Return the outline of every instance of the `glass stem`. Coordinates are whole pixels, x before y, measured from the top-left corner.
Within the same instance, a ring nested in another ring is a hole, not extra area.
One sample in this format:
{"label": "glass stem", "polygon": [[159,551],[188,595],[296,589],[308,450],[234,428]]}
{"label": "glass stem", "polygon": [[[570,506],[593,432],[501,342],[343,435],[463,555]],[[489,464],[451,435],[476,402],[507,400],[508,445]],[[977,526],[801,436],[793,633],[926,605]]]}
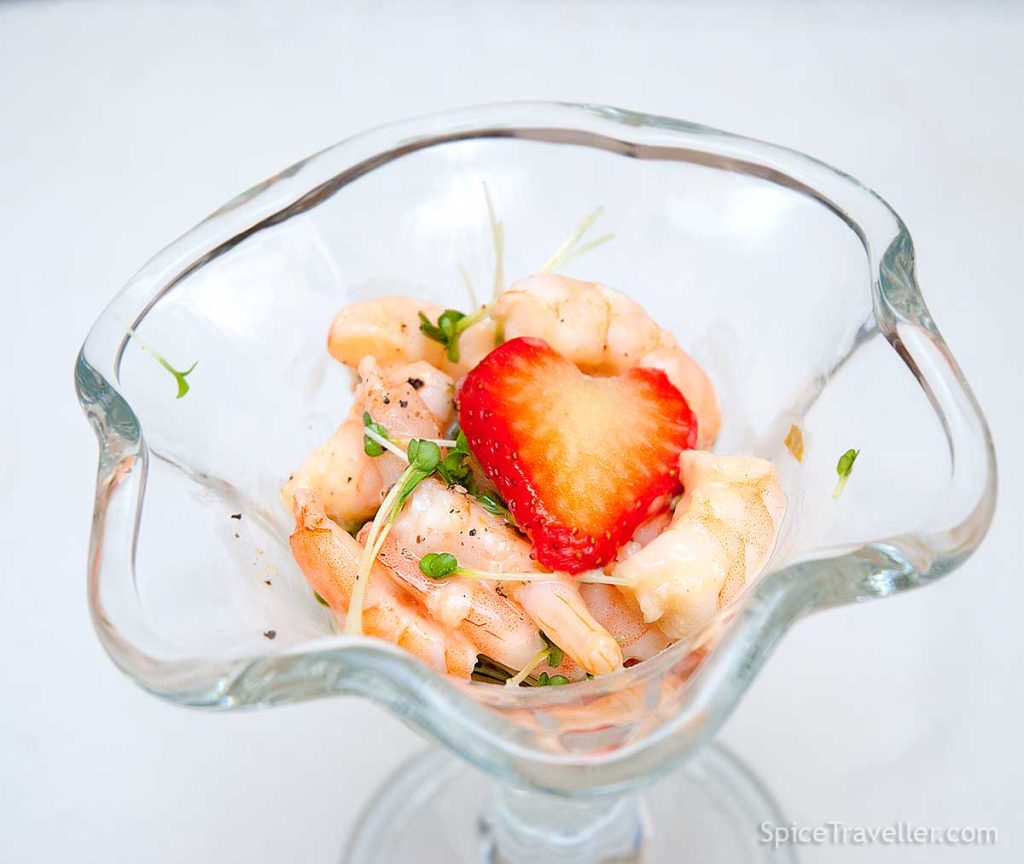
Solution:
{"label": "glass stem", "polygon": [[496,784],[493,790],[488,826],[492,848],[486,860],[495,864],[627,864],[641,861],[644,833],[639,798],[635,791],[585,799],[571,798]]}

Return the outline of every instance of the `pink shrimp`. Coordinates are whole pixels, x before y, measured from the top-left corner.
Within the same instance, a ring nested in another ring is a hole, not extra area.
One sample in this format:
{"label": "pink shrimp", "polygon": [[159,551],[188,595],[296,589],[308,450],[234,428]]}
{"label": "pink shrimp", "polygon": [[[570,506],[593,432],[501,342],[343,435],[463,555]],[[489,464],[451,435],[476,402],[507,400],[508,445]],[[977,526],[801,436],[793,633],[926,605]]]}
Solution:
{"label": "pink shrimp", "polygon": [[[477,649],[463,634],[446,630],[426,616],[414,601],[404,595],[394,578],[382,564],[375,562],[367,588],[362,620],[363,632],[396,645],[422,660],[435,670],[466,679],[470,678],[477,660]],[[325,600],[338,618],[343,621],[353,589],[362,548],[358,542],[327,517],[322,503],[315,493],[307,489],[297,489],[294,495],[295,530],[289,539],[293,555],[313,589]]]}

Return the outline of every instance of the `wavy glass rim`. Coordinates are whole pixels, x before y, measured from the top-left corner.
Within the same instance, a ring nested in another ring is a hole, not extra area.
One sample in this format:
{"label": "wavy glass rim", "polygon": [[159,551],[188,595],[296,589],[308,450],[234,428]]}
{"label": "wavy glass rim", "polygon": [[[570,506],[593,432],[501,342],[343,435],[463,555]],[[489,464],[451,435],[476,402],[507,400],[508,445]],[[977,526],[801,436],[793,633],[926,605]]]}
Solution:
{"label": "wavy glass rim", "polygon": [[[359,694],[380,703],[476,765],[504,779],[575,795],[622,788],[666,771],[716,732],[781,637],[797,619],[814,610],[896,593],[937,579],[962,563],[980,543],[991,521],[996,497],[995,457],[989,430],[976,399],[928,313],[915,278],[913,243],[902,220],[879,196],[840,171],[795,151],[683,121],[598,105],[551,103],[508,103],[459,110],[390,124],[355,136],[294,165],[232,200],[152,259],[116,296],[91,329],[75,365],[76,390],[99,440],[99,463],[88,570],[90,611],[101,642],[116,664],[148,691],[179,704],[219,709],[260,706],[337,694]],[[684,161],[762,178],[817,200],[844,221],[858,236],[867,254],[876,324],[924,389],[948,436],[952,465],[949,496],[920,531],[891,537],[768,572],[735,604],[698,633],[638,666],[566,688],[511,689],[451,681],[385,642],[340,636],[324,638],[287,651],[215,661],[199,658],[170,660],[148,654],[125,638],[103,608],[100,585],[107,580],[134,580],[134,552],[150,457],[140,422],[118,390],[119,363],[129,337],[123,322],[136,326],[154,304],[186,276],[255,233],[315,206],[360,176],[408,153],[447,142],[498,136],[595,147],[634,158]],[[716,631],[722,636],[689,681],[679,709],[643,739],[600,754],[555,753],[533,745],[530,732],[491,708],[537,707],[568,703],[658,679]]]}

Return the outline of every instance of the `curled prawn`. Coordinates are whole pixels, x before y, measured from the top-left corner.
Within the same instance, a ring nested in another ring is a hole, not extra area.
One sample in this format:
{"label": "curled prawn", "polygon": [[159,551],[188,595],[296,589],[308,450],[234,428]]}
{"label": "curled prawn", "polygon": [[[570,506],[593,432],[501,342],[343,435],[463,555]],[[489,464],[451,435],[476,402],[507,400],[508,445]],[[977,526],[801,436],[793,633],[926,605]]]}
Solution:
{"label": "curled prawn", "polygon": [[654,622],[673,641],[695,631],[736,596],[760,572],[772,552],[787,502],[778,474],[770,461],[748,456],[721,456],[702,451],[685,451],[679,456],[680,478],[685,491],[668,528],[641,549],[613,566],[612,576],[623,581],[634,594],[647,622]]}
{"label": "curled prawn", "polygon": [[479,652],[513,669],[523,669],[545,646],[537,628],[514,602],[483,581],[454,578],[439,582],[424,575],[419,567],[419,556],[399,542],[393,534],[388,534],[377,557],[418,596],[433,619],[449,629],[459,629],[475,646]]}
{"label": "curled prawn", "polygon": [[583,583],[579,585],[579,592],[591,614],[612,636],[620,646],[626,666],[651,658],[670,644],[670,640],[656,627],[648,625],[636,600],[628,591],[622,591],[612,585]]}
{"label": "curled prawn", "polygon": [[685,397],[698,419],[698,446],[708,448],[717,436],[721,423],[721,412],[716,392],[705,372],[680,346],[672,334],[658,326],[636,302],[605,286],[555,274],[540,274],[517,281],[496,299],[492,312],[508,340],[522,335],[541,338],[586,373],[593,375],[618,375],[634,367],[660,368]]}
{"label": "curled prawn", "polygon": [[459,360],[449,360],[444,346],[426,336],[420,329],[421,313],[431,322],[436,322],[444,309],[434,304],[407,296],[385,296],[355,303],[340,310],[332,322],[328,336],[328,350],[333,357],[350,368],[356,368],[365,356],[369,356],[386,365],[423,361],[453,377],[464,375],[496,346],[497,323],[487,317],[467,328],[459,337]]}
{"label": "curled prawn", "polygon": [[329,440],[311,452],[281,490],[285,507],[292,510],[295,491],[302,488],[314,490],[323,503],[327,514],[346,529],[354,529],[373,517],[386,493],[404,468],[397,456],[387,452],[378,457],[370,457],[364,451],[364,411],[379,423],[405,437],[437,438],[454,414],[454,383],[451,378],[423,361],[388,367],[381,367],[373,357],[365,357],[358,367],[360,380],[350,412]]}
{"label": "curled prawn", "polygon": [[[563,574],[541,572],[532,558],[530,543],[500,519],[488,512],[466,494],[433,479],[421,483],[392,526],[391,535],[419,559],[431,552],[453,554],[463,566],[493,572],[496,589],[513,599],[540,630],[586,671],[596,675],[619,669],[623,662],[622,650],[616,641],[589,611],[575,582]],[[535,581],[501,580],[501,573],[537,572]]]}
{"label": "curled prawn", "polygon": [[[400,647],[422,660],[435,670],[465,679],[470,679],[477,660],[477,649],[461,632],[447,630],[431,620],[411,598],[407,597],[383,564],[375,563],[365,597],[362,624],[365,633]],[[318,496],[309,489],[296,489],[294,496],[295,529],[290,538],[292,553],[311,586],[328,604],[339,620],[343,621],[351,598],[362,548],[360,544],[328,517]]]}

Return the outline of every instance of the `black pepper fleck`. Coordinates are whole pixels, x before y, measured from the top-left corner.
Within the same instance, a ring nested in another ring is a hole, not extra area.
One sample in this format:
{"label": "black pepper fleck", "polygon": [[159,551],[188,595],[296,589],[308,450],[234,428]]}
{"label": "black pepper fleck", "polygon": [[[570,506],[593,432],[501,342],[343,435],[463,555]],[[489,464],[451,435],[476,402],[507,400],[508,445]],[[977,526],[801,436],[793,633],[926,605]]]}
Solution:
{"label": "black pepper fleck", "polygon": [[469,536],[476,536],[477,532],[475,528],[469,531]]}
{"label": "black pepper fleck", "polygon": [[270,629],[272,630],[264,631],[263,636],[268,639],[272,640],[276,638],[276,630]]}
{"label": "black pepper fleck", "polygon": [[391,401],[389,395],[385,394],[383,398],[383,402],[385,405],[389,405]]}
{"label": "black pepper fleck", "polygon": [[399,404],[402,409],[403,407],[403,409],[408,407],[408,401],[406,400],[399,400]]}
{"label": "black pepper fleck", "polygon": [[230,518],[233,519],[237,520],[241,520],[242,516],[242,514],[241,513],[231,514]]}
{"label": "black pepper fleck", "polygon": [[423,380],[418,378],[409,378],[408,383],[416,390],[418,390],[424,386]]}

